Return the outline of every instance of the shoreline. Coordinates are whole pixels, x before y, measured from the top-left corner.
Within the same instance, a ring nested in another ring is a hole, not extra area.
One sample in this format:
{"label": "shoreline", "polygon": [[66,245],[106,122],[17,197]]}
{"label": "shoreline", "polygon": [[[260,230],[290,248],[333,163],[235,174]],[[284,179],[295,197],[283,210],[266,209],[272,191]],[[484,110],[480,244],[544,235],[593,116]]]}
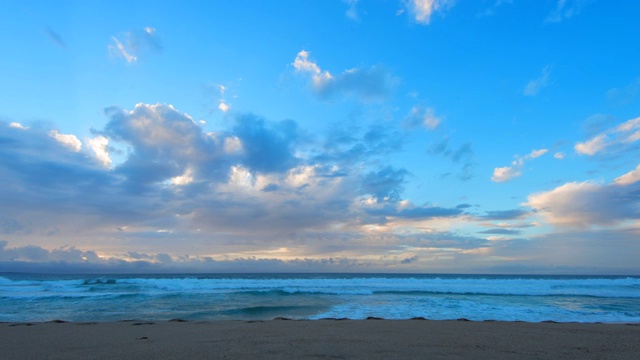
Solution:
{"label": "shoreline", "polygon": [[374,359],[439,358],[535,359],[549,358],[564,359],[640,359],[640,323],[594,323],[524,322],[413,319],[409,320],[388,320],[377,318],[365,320],[336,319],[296,320],[277,318],[272,320],[243,320],[189,321],[177,319],[166,321],[127,320],[112,322],[66,322],[59,320],[44,322],[0,322],[0,358],[29,359],[151,358],[158,359],[189,358],[197,359],[204,358],[350,358]]}

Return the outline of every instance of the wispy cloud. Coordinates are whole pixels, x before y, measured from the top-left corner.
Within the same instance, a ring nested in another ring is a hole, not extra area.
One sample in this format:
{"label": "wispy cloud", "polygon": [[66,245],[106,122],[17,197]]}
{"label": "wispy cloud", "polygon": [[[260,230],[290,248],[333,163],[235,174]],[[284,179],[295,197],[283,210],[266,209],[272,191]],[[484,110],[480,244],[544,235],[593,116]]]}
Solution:
{"label": "wispy cloud", "polygon": [[607,91],[606,96],[607,100],[612,103],[616,105],[627,105],[633,103],[637,97],[637,96],[640,91],[640,78],[623,87],[619,88],[613,88]]}
{"label": "wispy cloud", "polygon": [[566,19],[569,19],[579,14],[582,10],[582,9],[595,0],[557,0],[555,8],[551,12],[545,20],[545,22],[556,23],[560,22]]}
{"label": "wispy cloud", "polygon": [[61,36],[50,27],[45,27],[45,32],[49,39],[56,45],[62,48],[67,48],[67,46],[65,42]]}
{"label": "wispy cloud", "polygon": [[403,119],[403,123],[406,127],[413,128],[421,126],[428,130],[435,130],[439,126],[442,121],[440,117],[436,116],[434,108],[429,107],[413,106],[410,111],[408,115]]}
{"label": "wispy cloud", "polygon": [[537,150],[534,150],[530,153],[524,156],[520,156],[516,155],[516,159],[512,162],[510,166],[495,168],[493,172],[492,181],[497,182],[505,182],[522,175],[522,171],[524,167],[525,161],[537,158],[543,155],[548,152],[548,149],[541,149]]}
{"label": "wispy cloud", "polygon": [[617,178],[613,181],[614,184],[624,186],[630,185],[640,181],[640,164],[636,169],[629,172]]}
{"label": "wispy cloud", "polygon": [[632,149],[634,144],[640,140],[640,117],[627,121],[612,128],[605,130],[598,134],[583,142],[578,142],[574,147],[577,154],[591,156],[607,152],[618,152]]}
{"label": "wispy cloud", "polygon": [[348,6],[348,8],[346,12],[346,16],[352,20],[357,21],[361,20],[360,19],[360,18],[357,7],[359,0],[343,0]]}
{"label": "wispy cloud", "polygon": [[108,45],[108,50],[110,55],[117,58],[122,58],[128,63],[136,63],[142,51],[149,50],[156,52],[160,52],[163,48],[155,28],[147,27],[139,31],[130,31],[124,32],[116,36],[111,37],[112,43]]}
{"label": "wispy cloud", "polygon": [[438,12],[443,12],[451,8],[455,4],[455,0],[406,0],[406,7],[416,22],[421,24],[428,25],[431,21],[432,15]]}
{"label": "wispy cloud", "polygon": [[530,81],[524,88],[523,93],[526,96],[533,96],[537,95],[540,91],[548,85],[551,70],[551,66],[547,64],[542,70],[541,76],[537,78]]}
{"label": "wispy cloud", "polygon": [[508,4],[513,4],[513,0],[495,0],[495,1],[491,6],[487,8],[483,11],[477,14],[477,17],[481,17],[490,16],[494,15],[497,10],[502,6]]}
{"label": "wispy cloud", "polygon": [[[428,153],[434,155],[440,155],[450,160],[455,164],[461,164],[459,171],[454,175],[460,180],[465,181],[469,180],[474,176],[473,171],[473,165],[474,167],[472,144],[469,142],[464,143],[457,148],[450,146],[449,138],[446,138],[435,144],[428,149]],[[448,174],[442,175],[447,177]]]}

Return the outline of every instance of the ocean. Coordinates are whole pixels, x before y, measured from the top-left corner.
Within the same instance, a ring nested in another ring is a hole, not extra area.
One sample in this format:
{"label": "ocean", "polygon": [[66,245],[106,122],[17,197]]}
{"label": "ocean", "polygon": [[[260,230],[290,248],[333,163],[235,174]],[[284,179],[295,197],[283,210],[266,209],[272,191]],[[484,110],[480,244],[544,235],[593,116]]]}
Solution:
{"label": "ocean", "polygon": [[20,322],[61,320],[70,321],[169,320],[173,319],[196,320],[257,320],[281,317],[295,319],[343,318],[356,319],[375,317],[390,319],[410,319],[416,317],[438,320],[451,319],[522,321],[593,322],[640,322],[640,276],[566,276],[466,275],[380,274],[243,274],[127,275],[54,275],[0,274],[0,322]]}

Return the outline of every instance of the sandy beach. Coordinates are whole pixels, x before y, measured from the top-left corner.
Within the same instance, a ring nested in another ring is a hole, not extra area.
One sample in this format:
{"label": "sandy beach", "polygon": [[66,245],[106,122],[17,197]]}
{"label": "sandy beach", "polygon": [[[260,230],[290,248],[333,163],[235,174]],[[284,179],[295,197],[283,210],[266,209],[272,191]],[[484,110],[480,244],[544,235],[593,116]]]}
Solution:
{"label": "sandy beach", "polygon": [[329,358],[344,359],[404,359],[413,358],[448,359],[640,359],[640,324],[591,324],[575,323],[475,322],[462,320],[446,321],[412,320],[294,320],[277,319],[266,321],[222,321],[200,322],[172,321],[164,322],[130,321],[95,323],[73,323],[56,321],[44,323],[0,323],[0,359],[204,359],[208,358],[243,359],[255,358],[270,359],[292,358],[299,359]]}

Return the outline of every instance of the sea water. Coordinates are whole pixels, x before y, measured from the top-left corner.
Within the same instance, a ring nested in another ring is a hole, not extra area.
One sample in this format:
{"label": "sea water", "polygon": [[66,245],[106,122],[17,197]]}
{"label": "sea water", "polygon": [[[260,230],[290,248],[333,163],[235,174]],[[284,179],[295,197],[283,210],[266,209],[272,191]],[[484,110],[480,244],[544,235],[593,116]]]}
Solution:
{"label": "sea water", "polygon": [[1,274],[0,279],[0,322],[65,320],[70,321],[112,321],[132,319],[167,320],[178,318],[188,320],[234,320],[286,318],[299,319],[341,318],[360,319],[375,317],[390,319],[409,319],[417,316],[432,319],[451,319],[523,321],[594,322],[640,322],[640,277],[616,276],[532,276],[384,274],[224,274],[202,275],[104,275],[43,275]]}

